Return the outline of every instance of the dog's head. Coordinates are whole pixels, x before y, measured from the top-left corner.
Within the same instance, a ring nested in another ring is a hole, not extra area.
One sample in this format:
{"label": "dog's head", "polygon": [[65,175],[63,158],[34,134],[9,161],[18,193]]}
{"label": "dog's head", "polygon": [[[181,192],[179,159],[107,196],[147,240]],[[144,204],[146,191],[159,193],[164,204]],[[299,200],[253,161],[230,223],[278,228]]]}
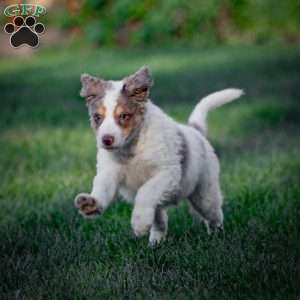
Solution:
{"label": "dog's head", "polygon": [[135,73],[127,77],[120,81],[108,81],[86,74],[81,74],[81,79],[82,87],[80,95],[85,98],[88,106],[92,126],[96,131],[97,141],[99,146],[109,150],[119,149],[128,144],[141,126],[144,119],[145,105],[149,98],[149,93],[153,82],[148,67],[143,67]]}

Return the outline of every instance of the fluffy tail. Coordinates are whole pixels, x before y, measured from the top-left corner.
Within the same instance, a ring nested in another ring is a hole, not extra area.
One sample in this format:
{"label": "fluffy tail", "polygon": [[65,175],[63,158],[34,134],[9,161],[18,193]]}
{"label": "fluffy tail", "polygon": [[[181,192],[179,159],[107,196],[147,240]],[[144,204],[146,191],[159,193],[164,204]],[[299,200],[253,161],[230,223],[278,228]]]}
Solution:
{"label": "fluffy tail", "polygon": [[230,102],[238,98],[244,94],[243,90],[231,88],[227,89],[213,93],[203,98],[196,106],[189,118],[188,123],[190,125],[201,131],[206,137],[207,134],[207,125],[206,121],[207,117],[207,113],[211,110]]}

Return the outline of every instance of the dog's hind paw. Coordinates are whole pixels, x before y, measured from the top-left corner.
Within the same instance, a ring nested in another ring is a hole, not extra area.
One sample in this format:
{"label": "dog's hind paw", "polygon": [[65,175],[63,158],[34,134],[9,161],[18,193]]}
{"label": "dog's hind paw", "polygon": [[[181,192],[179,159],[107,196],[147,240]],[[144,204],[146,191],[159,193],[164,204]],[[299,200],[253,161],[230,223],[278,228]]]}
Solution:
{"label": "dog's hind paw", "polygon": [[154,248],[156,247],[162,242],[166,239],[166,233],[164,232],[157,231],[151,230],[149,240],[149,247]]}
{"label": "dog's hind paw", "polygon": [[213,236],[220,236],[224,235],[224,228],[223,223],[217,223],[209,222],[205,220],[204,222],[206,226],[208,235]]}
{"label": "dog's hind paw", "polygon": [[77,195],[74,201],[74,203],[75,207],[79,209],[79,213],[85,217],[94,217],[99,215],[103,212],[103,208],[99,205],[96,199],[90,195],[88,194],[82,193],[78,195]]}

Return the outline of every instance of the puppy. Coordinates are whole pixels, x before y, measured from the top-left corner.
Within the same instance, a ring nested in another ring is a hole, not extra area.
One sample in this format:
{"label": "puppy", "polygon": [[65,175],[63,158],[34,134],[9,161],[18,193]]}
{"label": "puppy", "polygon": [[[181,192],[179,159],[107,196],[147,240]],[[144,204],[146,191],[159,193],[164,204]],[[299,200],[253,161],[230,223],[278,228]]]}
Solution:
{"label": "puppy", "polygon": [[208,111],[238,98],[243,94],[242,90],[236,89],[228,89],[214,93],[206,97],[196,106],[189,119],[187,125],[179,124],[164,113],[161,109],[151,102],[149,96],[151,87],[153,83],[148,67],[143,67],[135,73],[119,81],[108,81],[86,74],[81,75],[82,88],[80,95],[86,99],[92,127],[95,131],[98,150],[97,155],[97,173],[94,179],[91,194],[81,193],[75,199],[75,206],[84,217],[92,217],[102,214],[119,194],[134,206],[131,218],[131,222],[135,235],[139,237],[150,233],[149,242],[152,246],[166,238],[168,223],[167,209],[172,205],[176,205],[183,198],[187,199],[192,208],[205,222],[209,231],[223,227],[222,196],[219,183],[219,163],[214,151],[206,138],[207,131],[206,118]]}

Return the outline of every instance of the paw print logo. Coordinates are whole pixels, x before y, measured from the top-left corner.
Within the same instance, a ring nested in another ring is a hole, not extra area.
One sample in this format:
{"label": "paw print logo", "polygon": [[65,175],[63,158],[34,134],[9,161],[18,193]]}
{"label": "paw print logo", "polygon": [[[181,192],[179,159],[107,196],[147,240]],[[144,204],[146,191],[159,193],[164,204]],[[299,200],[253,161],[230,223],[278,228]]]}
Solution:
{"label": "paw print logo", "polygon": [[4,31],[9,34],[11,34],[10,41],[12,47],[18,47],[24,44],[33,47],[37,47],[39,43],[39,34],[42,34],[45,30],[45,26],[41,23],[36,23],[34,16],[27,16],[25,20],[22,16],[18,16],[14,18],[13,23],[7,23],[4,28]]}

